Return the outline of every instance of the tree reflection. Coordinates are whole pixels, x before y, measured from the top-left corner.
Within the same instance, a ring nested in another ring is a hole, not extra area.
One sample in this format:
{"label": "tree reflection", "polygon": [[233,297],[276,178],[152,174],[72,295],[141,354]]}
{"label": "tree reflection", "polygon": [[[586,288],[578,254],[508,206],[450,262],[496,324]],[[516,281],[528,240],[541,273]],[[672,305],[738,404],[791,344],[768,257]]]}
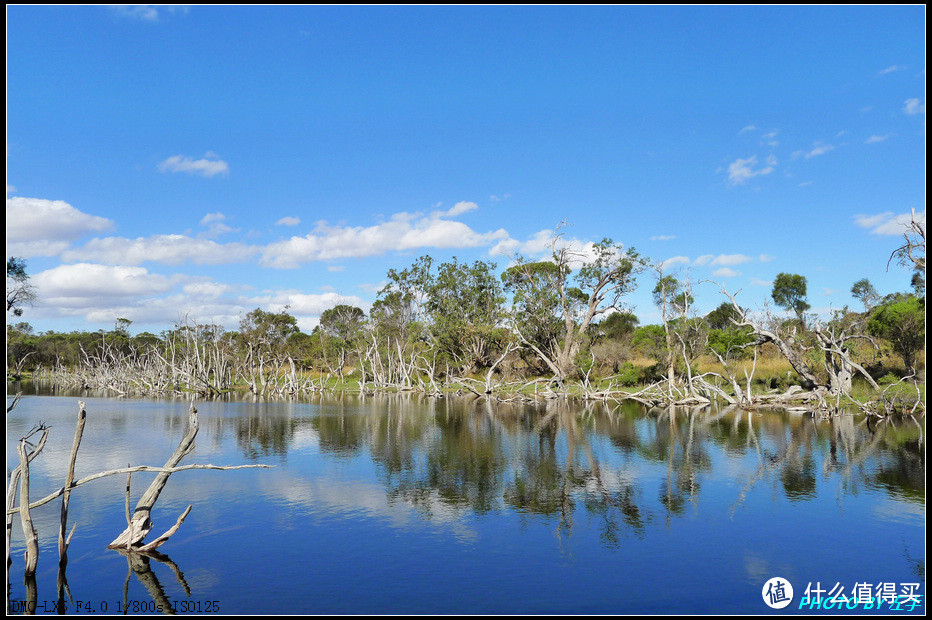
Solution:
{"label": "tree reflection", "polygon": [[669,522],[702,510],[703,485],[714,475],[732,476],[737,484],[731,514],[761,485],[792,503],[812,500],[830,480],[851,493],[862,487],[881,488],[892,495],[924,506],[924,474],[923,427],[917,422],[870,421],[849,414],[822,420],[777,410],[748,412],[734,407],[719,409],[672,408],[647,410],[633,403],[611,404],[553,399],[540,404],[497,403],[486,399],[438,399],[406,397],[375,397],[321,405],[316,415],[302,419],[257,415],[235,421],[237,438],[247,457],[270,452],[286,454],[299,426],[309,423],[324,457],[368,457],[377,465],[378,476],[390,501],[407,503],[428,518],[439,512],[482,514],[505,510],[554,522],[559,536],[570,535],[579,510],[590,516],[598,525],[603,544],[616,547],[625,536],[642,536],[653,520]]}

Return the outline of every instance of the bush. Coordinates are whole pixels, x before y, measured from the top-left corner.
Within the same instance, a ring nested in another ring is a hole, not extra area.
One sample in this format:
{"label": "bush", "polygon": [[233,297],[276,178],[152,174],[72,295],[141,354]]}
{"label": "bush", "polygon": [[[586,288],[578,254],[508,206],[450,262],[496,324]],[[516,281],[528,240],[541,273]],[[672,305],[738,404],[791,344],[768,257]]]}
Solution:
{"label": "bush", "polygon": [[878,379],[877,382],[880,385],[889,385],[898,382],[900,378],[891,372]]}

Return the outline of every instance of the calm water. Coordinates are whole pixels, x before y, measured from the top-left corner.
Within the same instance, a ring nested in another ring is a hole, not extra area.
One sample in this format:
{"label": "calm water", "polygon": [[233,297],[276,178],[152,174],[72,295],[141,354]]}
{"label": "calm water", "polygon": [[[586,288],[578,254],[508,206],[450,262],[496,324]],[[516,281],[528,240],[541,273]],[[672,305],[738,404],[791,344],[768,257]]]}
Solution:
{"label": "calm water", "polygon": [[[78,488],[72,495],[69,523],[77,523],[67,565],[68,607],[117,613],[128,600],[131,614],[169,600],[177,609],[231,614],[336,613],[797,613],[798,599],[809,584],[851,591],[855,584],[916,584],[925,608],[925,428],[912,421],[875,425],[853,415],[826,421],[785,413],[645,410],[635,405],[570,404],[555,400],[539,406],[491,405],[474,401],[412,397],[348,397],[289,402],[197,402],[201,428],[194,453],[182,462],[222,465],[266,463],[274,468],[174,473],[153,511],[153,537],[169,528],[189,503],[194,508],[177,534],[159,550],[167,555],[130,569],[127,558],[105,546],[124,529],[124,476],[113,476]],[[78,477],[131,464],[162,465],[185,431],[187,402],[84,397],[89,415],[76,471]],[[28,395],[7,417],[7,468],[16,465],[15,441],[40,420],[52,427],[48,444],[32,465],[32,498],[42,497],[63,484],[77,413],[77,397]],[[57,596],[59,499],[34,511],[41,547],[36,586],[39,612],[52,611]],[[762,587],[770,577],[784,577],[796,591],[792,605],[778,612],[763,604]],[[10,601],[24,600],[22,529],[14,519]],[[133,475],[133,506],[154,475]]]}

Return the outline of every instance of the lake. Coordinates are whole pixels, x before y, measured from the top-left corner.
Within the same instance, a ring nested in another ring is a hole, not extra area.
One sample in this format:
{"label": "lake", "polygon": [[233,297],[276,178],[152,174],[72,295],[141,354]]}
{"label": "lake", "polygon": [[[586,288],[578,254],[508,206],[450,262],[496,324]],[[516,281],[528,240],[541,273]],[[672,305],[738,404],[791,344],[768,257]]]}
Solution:
{"label": "lake", "polygon": [[[806,590],[820,599],[843,592],[852,602],[892,594],[904,614],[925,612],[925,418],[878,422],[849,414],[826,420],[780,411],[646,409],[640,405],[553,400],[537,404],[494,404],[475,399],[408,396],[331,396],[289,402],[196,401],[201,426],[194,451],[181,464],[269,464],[273,468],[173,473],[154,509],[151,539],[168,529],[189,503],[193,511],[156,558],[133,563],[106,545],[125,528],[125,474],[79,486],[72,494],[68,524],[78,524],[67,557],[67,612],[143,613],[167,601],[179,612],[238,614],[703,614],[830,613],[798,605]],[[7,416],[7,468],[16,466],[16,441],[40,421],[52,427],[47,445],[31,466],[31,499],[39,499],[63,485],[80,401],[86,401],[87,419],[75,476],[133,465],[163,465],[185,432],[189,401],[48,395],[32,389]],[[41,542],[36,587],[37,613],[57,613],[59,499],[32,511]],[[13,523],[8,612],[24,611],[23,536],[18,515]],[[764,585],[779,577],[770,599],[778,603],[793,588],[793,600],[781,610],[764,604]],[[133,474],[133,506],[155,474]]]}

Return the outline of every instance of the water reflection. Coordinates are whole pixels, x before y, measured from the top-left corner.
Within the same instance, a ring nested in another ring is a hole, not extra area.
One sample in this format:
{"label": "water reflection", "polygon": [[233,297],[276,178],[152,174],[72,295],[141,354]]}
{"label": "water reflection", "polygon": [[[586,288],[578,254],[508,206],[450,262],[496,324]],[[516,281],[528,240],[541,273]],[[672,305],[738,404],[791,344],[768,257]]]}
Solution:
{"label": "water reflection", "polygon": [[582,510],[603,522],[603,541],[612,546],[623,533],[639,535],[650,520],[683,517],[692,505],[697,510],[704,487],[710,479],[725,477],[738,483],[730,502],[732,515],[757,486],[775,484],[786,501],[797,503],[814,500],[826,481],[835,481],[844,493],[855,494],[863,490],[883,490],[891,496],[924,507],[923,427],[913,421],[873,421],[849,415],[823,420],[777,411],[751,413],[737,409],[644,409],[635,404],[613,405],[552,400],[540,405],[495,404],[480,400],[439,400],[411,397],[374,397],[337,403],[319,400],[312,415],[280,416],[257,414],[232,420],[241,455],[250,460],[273,454],[285,459],[300,434],[312,432],[323,457],[337,459],[368,458],[375,466],[389,502],[403,502],[428,517],[440,508],[481,514],[505,510],[554,518],[562,534],[572,532],[574,513]]}
{"label": "water reflection", "polygon": [[[425,543],[424,532],[450,532],[457,543],[475,548],[477,558],[503,551],[487,547],[493,528],[518,541],[513,555],[496,556],[505,573],[525,562],[527,540],[603,561],[596,570],[609,574],[652,553],[713,559],[708,571],[756,583],[787,566],[784,555],[756,542],[789,517],[797,524],[815,515],[823,526],[837,523],[851,540],[863,541],[864,528],[900,527],[877,547],[886,554],[883,579],[897,579],[902,568],[917,579],[925,575],[921,531],[925,516],[924,420],[871,420],[850,414],[822,420],[780,411],[748,412],[737,409],[646,409],[636,404],[581,403],[557,399],[538,404],[494,403],[481,399],[437,399],[407,395],[300,399],[284,402],[200,402],[201,432],[192,462],[279,464],[274,470],[172,478],[165,503],[195,501],[199,523],[186,524],[177,548],[196,552],[176,555],[189,573],[191,588],[175,564],[162,555],[128,557],[127,585],[133,576],[156,605],[183,598],[235,598],[213,563],[220,548],[238,548],[225,562],[248,574],[256,557],[275,557],[283,572],[305,573],[307,557],[324,558],[329,570],[314,577],[322,593],[371,568],[348,561],[345,575],[332,567],[334,548],[351,556],[359,538],[374,537],[361,555],[377,557],[383,548],[414,549],[424,574],[408,576],[412,584],[442,573],[457,548],[438,536]],[[186,402],[126,401],[104,416],[104,401],[89,406],[89,415],[101,412],[89,434],[87,456],[125,466],[127,450],[144,463],[162,461],[184,429]],[[122,498],[112,496],[112,487],[84,488],[76,495],[118,522],[122,519]],[[60,447],[52,446],[36,462],[36,477],[49,476],[55,487],[71,441],[66,431]],[[15,410],[8,422],[8,443],[31,418]],[[800,561],[792,568],[808,579],[825,552]],[[38,514],[43,531],[57,530],[55,509]],[[36,597],[34,584],[18,585],[14,598]],[[89,515],[86,521],[110,533],[116,526]],[[59,601],[71,596],[62,572],[57,589]],[[30,413],[57,416],[47,401]],[[840,519],[842,513],[864,498],[857,506],[857,519]],[[85,599],[91,586],[73,574]],[[161,566],[168,566],[176,577],[157,578]],[[302,589],[275,582],[265,586],[286,591]],[[73,561],[79,572],[98,557]],[[57,428],[67,429],[72,404]],[[398,543],[385,539],[386,528],[397,534]],[[740,545],[721,551],[733,535]],[[708,537],[707,550],[692,538]],[[122,572],[111,579],[118,590],[123,576]],[[814,577],[840,579],[835,572]],[[439,549],[432,564],[430,546]],[[475,574],[496,570],[486,565]]]}

